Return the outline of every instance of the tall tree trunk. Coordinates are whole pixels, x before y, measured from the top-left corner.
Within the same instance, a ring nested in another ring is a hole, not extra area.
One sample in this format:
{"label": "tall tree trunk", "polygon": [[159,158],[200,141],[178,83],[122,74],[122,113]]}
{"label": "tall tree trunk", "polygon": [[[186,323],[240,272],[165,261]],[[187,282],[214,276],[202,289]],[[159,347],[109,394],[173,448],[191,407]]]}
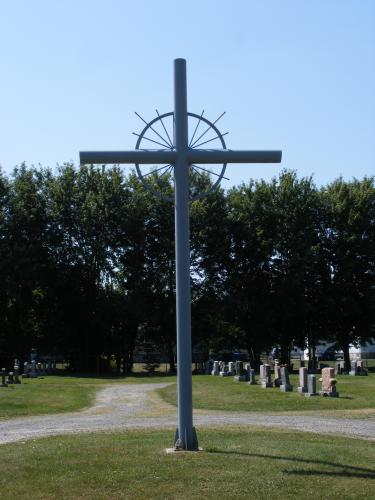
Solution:
{"label": "tall tree trunk", "polygon": [[290,362],[290,351],[289,344],[280,344],[280,360],[281,364],[284,364],[289,366]]}
{"label": "tall tree trunk", "polygon": [[254,348],[250,346],[248,346],[249,359],[251,368],[256,369],[254,370],[258,371],[261,364],[260,353],[259,351]]}
{"label": "tall tree trunk", "polygon": [[117,352],[115,356],[116,358],[116,371],[119,376],[121,373],[121,362],[122,356],[120,352]]}
{"label": "tall tree trunk", "polygon": [[342,347],[341,345],[344,354],[344,358],[345,372],[349,372],[351,367],[350,365],[351,365],[349,350],[349,343],[347,342],[348,343],[343,343]]}
{"label": "tall tree trunk", "polygon": [[173,348],[172,343],[169,339],[167,342],[167,351],[170,369],[170,372],[175,373],[176,371],[175,361],[174,352]]}
{"label": "tall tree trunk", "polygon": [[127,375],[132,373],[133,365],[133,349],[126,349],[124,353],[124,362],[123,369],[124,375]]}
{"label": "tall tree trunk", "polygon": [[311,365],[312,370],[317,370],[317,366],[318,366],[317,362],[316,351],[316,347],[314,344],[311,348],[311,357],[308,358],[311,359],[312,362]]}

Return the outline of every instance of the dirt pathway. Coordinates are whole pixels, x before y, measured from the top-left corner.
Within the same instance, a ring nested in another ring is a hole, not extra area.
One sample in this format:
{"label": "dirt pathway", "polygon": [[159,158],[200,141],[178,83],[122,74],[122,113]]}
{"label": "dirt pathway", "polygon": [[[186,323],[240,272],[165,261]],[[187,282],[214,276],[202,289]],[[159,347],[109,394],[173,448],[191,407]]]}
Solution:
{"label": "dirt pathway", "polygon": [[[0,443],[6,443],[52,435],[109,430],[137,428],[168,428],[175,429],[177,425],[177,411],[175,407],[163,401],[154,391],[167,385],[163,383],[157,384],[129,384],[108,386],[98,392],[95,405],[89,409],[76,413],[39,416],[0,421]],[[197,428],[202,427],[214,427],[226,425],[252,425],[278,427],[316,433],[341,435],[375,440],[375,421],[361,419],[337,418],[317,416],[266,415],[257,412],[241,413],[236,413],[205,411],[200,410],[194,414],[194,424]]]}

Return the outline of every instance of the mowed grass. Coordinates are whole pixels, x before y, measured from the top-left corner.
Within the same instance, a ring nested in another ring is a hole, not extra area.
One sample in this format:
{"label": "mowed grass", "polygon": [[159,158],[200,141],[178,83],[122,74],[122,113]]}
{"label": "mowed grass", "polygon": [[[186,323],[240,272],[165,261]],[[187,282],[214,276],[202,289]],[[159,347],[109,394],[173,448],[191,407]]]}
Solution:
{"label": "mowed grass", "polygon": [[[193,376],[193,406],[197,409],[203,409],[229,411],[284,412],[304,412],[332,410],[356,410],[360,409],[375,410],[375,374],[371,373],[366,377],[338,376],[338,382],[337,387],[340,398],[317,397],[307,398],[297,392],[298,382],[298,375],[291,375],[290,379],[293,386],[293,392],[282,393],[279,388],[262,389],[260,385],[249,386],[246,382],[235,383],[232,377],[214,377],[209,375]],[[177,389],[176,385],[157,390],[164,400],[172,404],[177,405]],[[321,384],[317,379],[317,391]]]}
{"label": "mowed grass", "polygon": [[[353,416],[375,416],[375,373],[370,373],[368,377],[338,376],[338,384],[339,398],[325,398],[321,397],[307,398],[297,392],[298,378],[295,374],[290,377],[295,389],[290,393],[282,393],[278,388],[262,389],[259,385],[250,386],[246,383],[235,383],[232,377],[225,378],[200,375],[193,376],[193,404],[195,409],[201,409],[231,411],[294,412],[307,413],[321,411],[326,412],[330,411],[338,413],[353,410],[359,413]],[[172,385],[158,391],[163,400],[174,405],[177,404],[176,376],[143,376],[137,375],[126,377],[64,376],[60,375],[34,379],[23,379],[22,384],[0,389],[0,419],[47,414],[78,411],[92,405],[98,390],[108,384],[114,384],[172,382]]]}
{"label": "mowed grass", "polygon": [[12,385],[6,388],[0,388],[0,420],[18,417],[77,411],[93,405],[97,390],[101,388],[106,384],[121,383],[141,383],[166,381],[170,380],[175,381],[176,377],[144,377],[136,376],[127,378],[84,376],[47,376],[39,378],[25,378],[20,385]]}
{"label": "mowed grass", "polygon": [[302,498],[307,499],[375,499],[374,443],[368,441],[270,429],[240,427],[224,429],[197,430],[202,451],[197,453],[166,454],[163,448],[171,446],[174,431],[136,431],[117,433],[97,433],[54,437],[4,445],[0,446],[0,461],[1,465],[0,484],[1,498],[5,500],[17,498],[40,499],[155,499],[234,498],[267,499],[275,497],[282,499]]}

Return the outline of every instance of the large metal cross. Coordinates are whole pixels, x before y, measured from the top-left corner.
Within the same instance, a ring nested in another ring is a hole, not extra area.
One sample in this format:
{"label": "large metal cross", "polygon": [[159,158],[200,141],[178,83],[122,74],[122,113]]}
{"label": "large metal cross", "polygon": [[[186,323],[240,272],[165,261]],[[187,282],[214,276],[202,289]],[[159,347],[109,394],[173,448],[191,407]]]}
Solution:
{"label": "large metal cross", "polygon": [[187,89],[186,76],[186,60],[177,58],[174,62],[174,133],[173,148],[154,151],[137,150],[131,151],[112,151],[80,152],[80,164],[168,164],[174,167],[175,239],[176,273],[176,304],[177,350],[178,397],[178,427],[175,443],[175,449],[194,450],[198,448],[197,439],[193,425],[192,406],[192,366],[191,319],[190,264],[189,222],[189,167],[194,164],[257,163],[281,163],[281,151],[215,150],[195,149],[189,148],[188,135]]}

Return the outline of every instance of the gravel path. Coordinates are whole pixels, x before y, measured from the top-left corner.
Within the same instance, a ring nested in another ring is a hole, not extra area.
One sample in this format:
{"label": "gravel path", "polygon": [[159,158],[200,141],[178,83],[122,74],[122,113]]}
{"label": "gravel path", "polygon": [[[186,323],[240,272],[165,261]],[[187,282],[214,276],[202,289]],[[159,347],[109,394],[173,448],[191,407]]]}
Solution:
{"label": "gravel path", "polygon": [[[31,417],[0,421],[0,444],[52,435],[66,434],[83,432],[137,428],[177,428],[177,413],[176,408],[161,400],[154,390],[169,385],[164,383],[157,384],[140,384],[114,385],[106,387],[99,392],[94,406],[86,410],[75,413]],[[375,421],[360,419],[341,419],[309,416],[269,415],[257,413],[234,413],[203,411],[199,410],[194,416],[194,424],[197,428],[202,427],[213,427],[227,425],[252,425],[278,427],[316,433],[340,435],[375,440]]]}

